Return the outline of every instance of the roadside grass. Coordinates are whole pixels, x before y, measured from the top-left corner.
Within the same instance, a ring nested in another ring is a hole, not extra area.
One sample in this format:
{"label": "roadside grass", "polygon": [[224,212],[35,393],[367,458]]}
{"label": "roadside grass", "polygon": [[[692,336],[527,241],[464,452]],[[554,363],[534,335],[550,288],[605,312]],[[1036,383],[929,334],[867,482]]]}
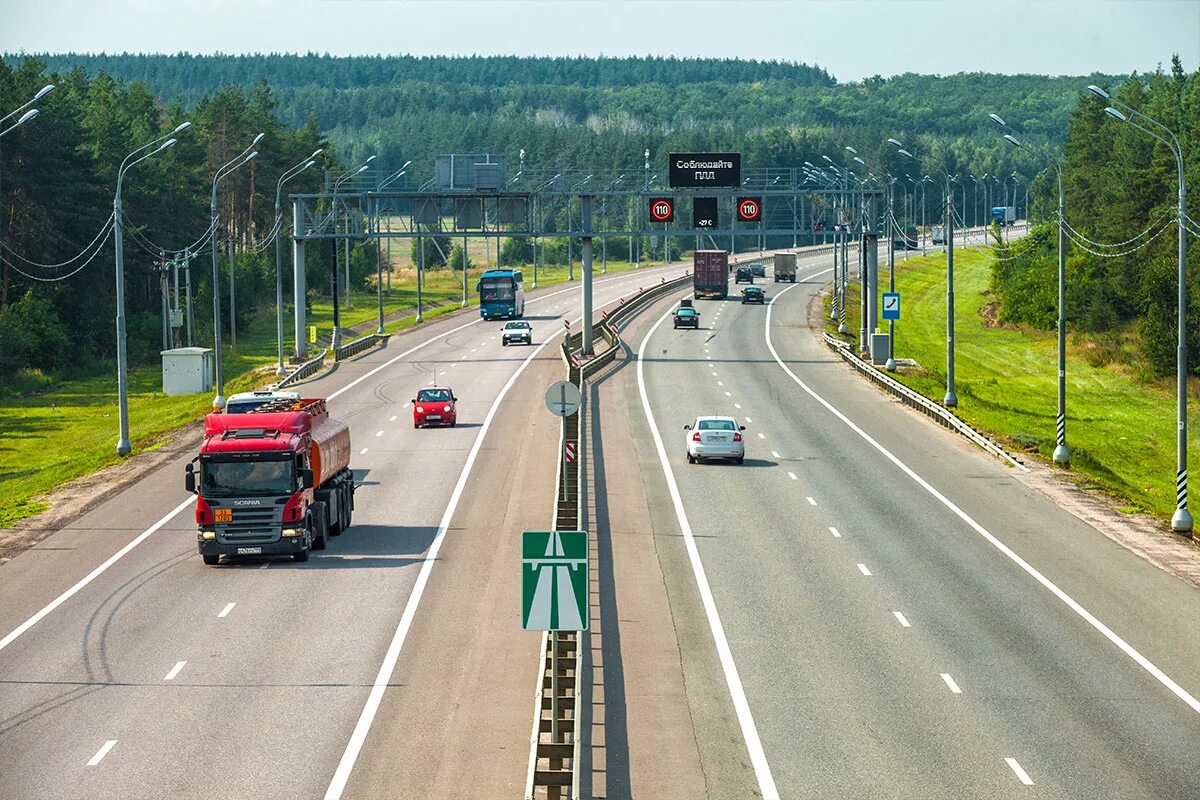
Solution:
{"label": "roadside grass", "polygon": [[[1168,520],[1175,507],[1175,402],[1173,381],[1147,383],[1139,380],[1120,331],[1100,337],[1067,336],[1067,443],[1071,453],[1071,468],[1083,482],[1124,500],[1124,512],[1147,511]],[[971,425],[1013,448],[1036,453],[1050,462],[1055,444],[1057,389],[1057,353],[1055,332],[998,325],[990,312],[988,291],[992,259],[985,249],[955,250],[955,333],[957,414]],[[893,376],[940,404],[945,394],[946,336],[945,258],[942,253],[896,261],[896,287],[902,298],[902,320],[896,323],[895,357],[915,359],[917,367],[901,367]],[[856,344],[861,317],[859,284],[853,282],[848,293],[847,325]],[[1189,431],[1200,431],[1200,414],[1194,403],[1189,406]],[[1189,438],[1189,464],[1200,464],[1196,438]],[[880,285],[887,284],[886,265],[880,264]],[[830,333],[836,333],[836,322],[827,324]],[[1097,351],[1107,351],[1106,357],[1097,358]]]}
{"label": "roadside grass", "polygon": [[[103,365],[101,375],[52,384],[35,376],[28,381],[37,393],[0,396],[0,527],[7,527],[48,507],[38,498],[62,484],[120,461],[114,450],[119,432],[114,363]],[[169,397],[161,393],[161,366],[151,365],[130,370],[129,405],[131,439],[135,453],[159,448],[180,427],[201,418],[211,407],[211,394]],[[273,364],[276,358],[276,315],[273,307],[256,314],[248,327],[238,332],[238,351],[234,356],[225,335],[223,364],[227,394],[257,388],[274,380]],[[443,303],[424,312],[426,321],[460,309],[461,283],[457,272],[441,270],[427,273],[422,295],[424,304]],[[404,314],[385,325],[390,333],[415,326],[415,273],[401,270],[392,276],[392,294],[385,297],[385,315]],[[377,299],[373,289],[354,293],[352,307],[342,312],[343,329],[377,319]],[[332,302],[328,297],[315,300],[308,322],[326,336],[332,329]],[[539,287],[565,283],[569,272],[564,264],[537,270]],[[468,295],[473,305],[479,302],[474,288],[482,269],[469,271]],[[291,308],[285,310],[285,348],[291,340]],[[608,272],[631,270],[634,265],[609,260]],[[523,267],[528,287],[532,287],[532,268]],[[575,265],[575,279],[581,278],[582,266]],[[594,271],[601,274],[598,260]]]}

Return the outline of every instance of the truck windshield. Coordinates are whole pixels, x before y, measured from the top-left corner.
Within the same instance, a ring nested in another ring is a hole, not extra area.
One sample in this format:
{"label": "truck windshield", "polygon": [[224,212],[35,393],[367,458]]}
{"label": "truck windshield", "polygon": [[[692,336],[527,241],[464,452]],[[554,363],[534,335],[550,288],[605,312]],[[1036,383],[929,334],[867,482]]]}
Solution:
{"label": "truck windshield", "polygon": [[482,280],[480,288],[481,302],[485,303],[510,302],[515,298],[514,287],[514,282],[512,278],[489,278]]}
{"label": "truck windshield", "polygon": [[210,497],[229,496],[276,496],[291,494],[297,488],[291,459],[270,461],[264,460],[229,462],[201,461],[201,494]]}

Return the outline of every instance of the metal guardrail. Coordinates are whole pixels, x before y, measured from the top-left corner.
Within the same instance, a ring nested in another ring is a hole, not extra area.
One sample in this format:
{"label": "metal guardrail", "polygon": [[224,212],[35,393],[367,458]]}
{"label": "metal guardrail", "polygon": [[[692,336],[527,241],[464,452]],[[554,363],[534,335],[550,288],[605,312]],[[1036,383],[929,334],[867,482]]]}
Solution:
{"label": "metal guardrail", "polygon": [[322,349],[315,357],[303,363],[279,381],[271,386],[271,390],[278,390],[314,374],[321,369],[328,352],[328,349]]}
{"label": "metal guardrail", "polygon": [[340,361],[352,357],[377,344],[382,343],[387,341],[391,334],[383,334],[373,333],[354,340],[346,344],[334,348],[335,361]]}
{"label": "metal guardrail", "polygon": [[944,407],[887,375],[856,355],[850,344],[825,332],[824,337],[826,345],[830,347],[859,372],[910,406],[950,429],[954,430],[983,449],[1022,471],[1029,472],[1028,468],[994,442],[973,428]]}

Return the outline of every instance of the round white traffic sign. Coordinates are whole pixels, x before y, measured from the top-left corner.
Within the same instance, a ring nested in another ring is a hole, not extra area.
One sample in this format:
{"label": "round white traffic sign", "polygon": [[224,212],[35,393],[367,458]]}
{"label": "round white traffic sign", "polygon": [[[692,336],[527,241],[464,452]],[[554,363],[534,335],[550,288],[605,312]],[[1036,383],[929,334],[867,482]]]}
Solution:
{"label": "round white traffic sign", "polygon": [[557,381],[548,388],[545,398],[547,408],[556,416],[565,417],[576,413],[580,407],[582,398],[579,388],[574,384],[568,381]]}

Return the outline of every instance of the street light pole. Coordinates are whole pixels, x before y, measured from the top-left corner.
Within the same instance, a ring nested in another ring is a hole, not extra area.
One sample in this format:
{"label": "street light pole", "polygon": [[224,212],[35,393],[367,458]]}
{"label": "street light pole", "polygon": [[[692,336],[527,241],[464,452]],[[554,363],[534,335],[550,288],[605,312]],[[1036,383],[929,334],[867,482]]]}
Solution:
{"label": "street light pole", "polygon": [[[1107,114],[1140,130],[1166,146],[1175,158],[1178,177],[1178,221],[1177,356],[1177,457],[1176,488],[1177,506],[1171,521],[1173,531],[1190,536],[1193,528],[1193,519],[1188,508],[1187,449],[1187,332],[1186,322],[1187,302],[1186,277],[1187,252],[1186,205],[1186,178],[1181,146],[1174,132],[1154,119],[1112,98],[1101,88],[1092,84],[1088,89],[1111,103],[1105,110]],[[1135,117],[1145,121],[1164,133],[1169,139],[1136,122]],[[1113,106],[1120,106],[1123,112]]]}
{"label": "street light pole", "polygon": [[[128,368],[127,359],[123,249],[124,225],[122,199],[123,178],[126,171],[147,158],[172,146],[178,141],[172,136],[190,127],[190,123],[184,122],[171,133],[158,138],[127,155],[119,167],[113,203],[114,215],[114,240],[116,299],[116,322],[117,340],[119,437],[117,445],[117,455],[124,456],[131,452],[131,444],[128,413]],[[140,153],[145,153],[132,161],[129,160]],[[159,145],[149,152],[144,152],[155,145]]]}
{"label": "street light pole", "polygon": [[210,210],[212,246],[212,289],[214,313],[214,342],[216,393],[214,400],[214,408],[221,409],[226,405],[223,390],[223,363],[221,341],[221,314],[219,268],[218,262],[219,256],[219,212],[217,202],[217,191],[220,180],[257,156],[258,152],[252,149],[264,136],[260,133],[254,140],[239,156],[223,165],[214,174],[212,189]]}

